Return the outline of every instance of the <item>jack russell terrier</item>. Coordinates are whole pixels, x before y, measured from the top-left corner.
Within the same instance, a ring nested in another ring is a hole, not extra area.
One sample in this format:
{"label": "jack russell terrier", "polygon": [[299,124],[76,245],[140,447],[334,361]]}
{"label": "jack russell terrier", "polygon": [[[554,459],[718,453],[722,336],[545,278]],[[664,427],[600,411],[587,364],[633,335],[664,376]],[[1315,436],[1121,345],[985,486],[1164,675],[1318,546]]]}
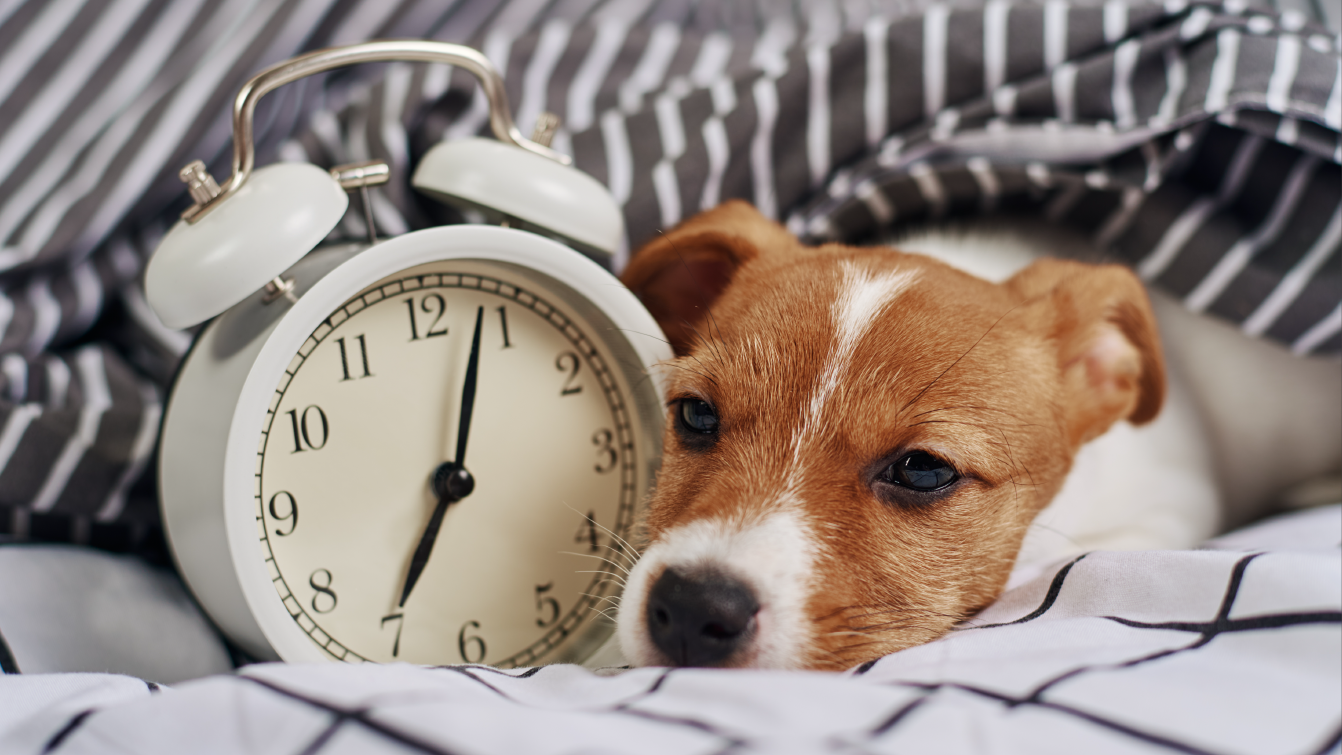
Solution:
{"label": "jack russell terrier", "polygon": [[[1188,548],[1213,534],[1222,522],[1222,493],[1201,419],[1187,402],[1177,403],[1155,421],[1169,393],[1186,391],[1168,378],[1156,317],[1144,286],[1127,268],[1037,257],[1029,244],[931,236],[920,243],[953,264],[884,247],[808,246],[743,202],[733,201],[690,219],[636,253],[621,277],[654,314],[678,357],[667,365],[667,424],[661,473],[648,508],[643,553],[628,577],[616,623],[621,649],[634,665],[842,669],[937,638],[996,599],[1014,569],[1097,548]],[[998,283],[966,273],[951,264],[975,268]]]}

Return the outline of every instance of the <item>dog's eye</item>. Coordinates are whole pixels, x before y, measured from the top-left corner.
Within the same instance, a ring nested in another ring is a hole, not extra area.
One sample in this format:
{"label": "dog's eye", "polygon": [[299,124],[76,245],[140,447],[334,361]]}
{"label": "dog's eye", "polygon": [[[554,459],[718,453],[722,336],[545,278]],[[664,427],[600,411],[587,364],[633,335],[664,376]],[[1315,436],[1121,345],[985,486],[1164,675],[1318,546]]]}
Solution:
{"label": "dog's eye", "polygon": [[920,492],[930,492],[946,487],[958,479],[958,475],[951,465],[929,453],[921,451],[914,451],[903,456],[884,470],[881,476],[885,481]]}
{"label": "dog's eye", "polygon": [[715,408],[707,402],[700,399],[684,399],[679,402],[677,414],[679,424],[681,428],[692,433],[707,435],[716,433],[719,426],[719,420]]}

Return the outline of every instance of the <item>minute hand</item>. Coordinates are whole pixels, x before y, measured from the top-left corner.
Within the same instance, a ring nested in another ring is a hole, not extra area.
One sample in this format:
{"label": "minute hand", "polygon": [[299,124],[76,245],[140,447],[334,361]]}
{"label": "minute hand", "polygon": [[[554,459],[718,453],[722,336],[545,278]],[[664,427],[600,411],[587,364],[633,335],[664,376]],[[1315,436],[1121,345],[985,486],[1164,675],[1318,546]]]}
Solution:
{"label": "minute hand", "polygon": [[470,494],[474,487],[474,480],[464,464],[476,390],[482,325],[484,306],[479,306],[464,383],[461,402],[455,459],[440,465],[435,471],[432,478],[432,486],[438,502],[412,557],[398,606],[403,607],[429,559],[446,511],[449,506]]}
{"label": "minute hand", "polygon": [[455,463],[457,467],[464,470],[464,464],[476,391],[483,314],[485,307],[479,306],[477,312],[477,316],[474,328],[473,339],[463,387],[458,430]]}

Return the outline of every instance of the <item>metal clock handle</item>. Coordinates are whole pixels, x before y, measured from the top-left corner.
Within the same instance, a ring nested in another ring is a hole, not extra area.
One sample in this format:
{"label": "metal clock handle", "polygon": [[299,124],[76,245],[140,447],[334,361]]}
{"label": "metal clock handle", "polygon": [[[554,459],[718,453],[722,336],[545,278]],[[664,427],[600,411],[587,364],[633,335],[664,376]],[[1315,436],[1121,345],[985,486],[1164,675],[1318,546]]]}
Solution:
{"label": "metal clock handle", "polygon": [[472,48],[454,44],[421,40],[380,40],[314,51],[276,64],[256,74],[239,91],[234,101],[232,175],[222,186],[218,185],[199,161],[182,169],[182,178],[187,184],[195,204],[182,215],[191,224],[239,189],[248,179],[254,167],[253,117],[257,102],[266,94],[281,86],[311,75],[354,64],[374,62],[425,62],[449,64],[467,70],[478,79],[489,105],[491,128],[499,140],[545,157],[563,165],[572,163],[569,157],[524,137],[513,121],[502,78],[486,57]]}

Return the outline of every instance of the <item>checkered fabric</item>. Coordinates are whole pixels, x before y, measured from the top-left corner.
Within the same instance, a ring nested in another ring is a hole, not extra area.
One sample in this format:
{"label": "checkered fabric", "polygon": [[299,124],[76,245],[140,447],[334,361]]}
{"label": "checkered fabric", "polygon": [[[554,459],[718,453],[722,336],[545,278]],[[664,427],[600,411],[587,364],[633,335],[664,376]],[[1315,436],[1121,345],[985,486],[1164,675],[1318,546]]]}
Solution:
{"label": "checkered fabric", "polygon": [[564,665],[507,671],[476,666],[262,665],[169,688],[127,677],[91,674],[0,677],[0,751],[17,755],[96,753],[303,753],[309,755],[400,753],[556,753],[910,753],[1276,755],[1336,754],[1342,739],[1342,506],[1331,506],[1255,527],[1198,551],[1093,553],[1059,566],[1010,591],[971,623],[930,644],[905,650],[846,673],[647,668],[602,674]]}

